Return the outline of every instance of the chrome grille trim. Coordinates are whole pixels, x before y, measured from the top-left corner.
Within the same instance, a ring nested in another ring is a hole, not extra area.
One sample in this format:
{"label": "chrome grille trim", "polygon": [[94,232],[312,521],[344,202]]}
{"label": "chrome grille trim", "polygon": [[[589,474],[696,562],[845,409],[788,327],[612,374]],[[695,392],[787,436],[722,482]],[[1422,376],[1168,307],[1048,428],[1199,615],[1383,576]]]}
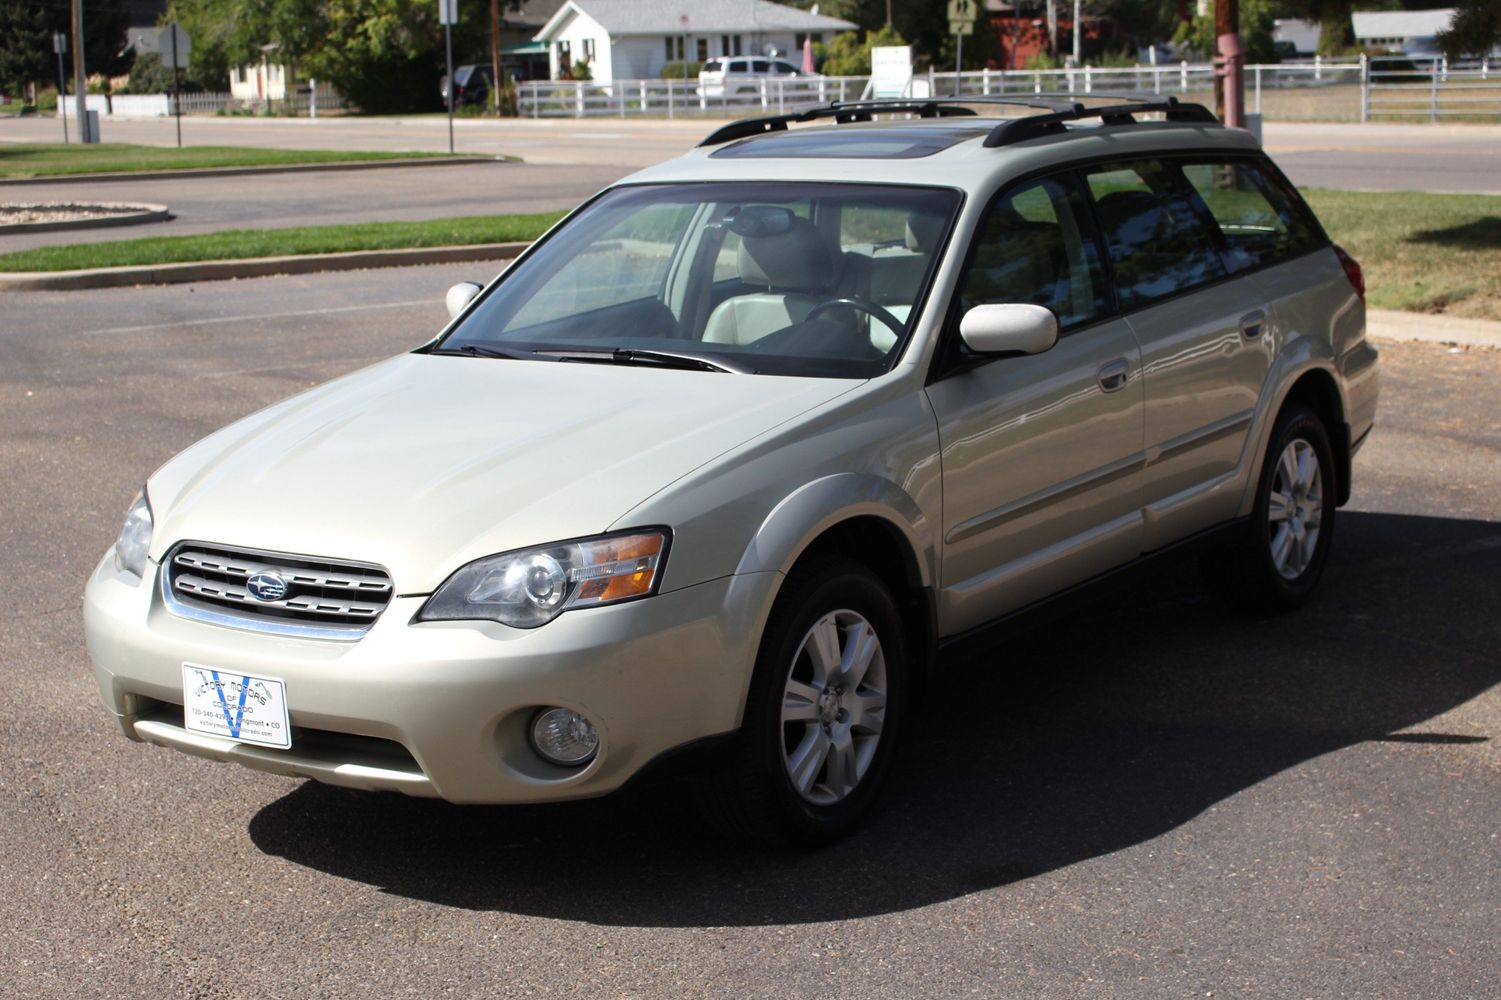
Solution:
{"label": "chrome grille trim", "polygon": [[[390,576],[382,567],[373,564],[188,541],[175,545],[162,564],[161,593],[167,609],[179,617],[233,628],[298,637],[351,641],[362,637],[388,605],[394,592]],[[247,585],[252,576],[273,572],[287,583],[285,595],[272,600],[253,597]]]}

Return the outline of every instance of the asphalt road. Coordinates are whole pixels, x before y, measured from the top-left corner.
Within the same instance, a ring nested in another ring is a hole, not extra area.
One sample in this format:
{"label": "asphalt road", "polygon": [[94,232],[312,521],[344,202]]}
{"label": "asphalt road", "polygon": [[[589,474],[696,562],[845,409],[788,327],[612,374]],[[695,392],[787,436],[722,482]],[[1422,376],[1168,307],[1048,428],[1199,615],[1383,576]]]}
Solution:
{"label": "asphalt road", "polygon": [[672,784],[563,808],[472,808],[344,791],[199,760],[119,738],[100,706],[81,640],[80,589],[144,476],[167,457],[214,428],[300,389],[421,342],[442,323],[442,290],[481,269],[468,265],[77,293],[8,293],[0,326],[0,743],[0,969],[0,997],[59,998],[160,995],[203,997],[665,996],[1420,997],[1501,997],[1501,586],[1501,353],[1384,343],[1382,412],[1375,436],[1356,461],[1356,503],[1343,511],[1325,585],[1308,609],[1276,620],[1238,620],[1201,595],[1192,571],[1168,568],[1132,592],[1008,642],[958,651],[911,739],[882,810],[848,842],[810,855],[767,855],[725,842],[699,822]]}
{"label": "asphalt road", "polygon": [[0,200],[40,202],[92,201],[166,204],[174,215],[170,221],[111,228],[0,235],[0,253],[42,246],[205,233],[237,228],[267,229],[292,227],[568,210],[631,170],[614,164],[542,165],[498,162],[444,166],[410,166],[372,170],[266,173],[223,178],[196,177],[28,185],[0,190]]}

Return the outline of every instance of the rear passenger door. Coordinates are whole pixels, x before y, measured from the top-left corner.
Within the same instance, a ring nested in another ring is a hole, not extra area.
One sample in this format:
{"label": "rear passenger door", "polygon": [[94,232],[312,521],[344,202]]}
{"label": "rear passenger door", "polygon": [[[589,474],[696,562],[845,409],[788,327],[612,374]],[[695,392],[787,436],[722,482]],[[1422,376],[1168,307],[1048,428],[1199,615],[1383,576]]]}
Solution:
{"label": "rear passenger door", "polygon": [[1272,305],[1263,282],[1234,280],[1225,252],[1225,242],[1186,171],[1198,173],[1218,168],[1167,158],[1152,158],[1088,167],[1086,179],[1107,245],[1121,306],[1141,347],[1145,388],[1145,465],[1141,481],[1146,550],[1152,550],[1234,516],[1241,498],[1239,468],[1258,399],[1272,356],[1269,316]]}
{"label": "rear passenger door", "polygon": [[[1134,558],[1140,551],[1139,471],[1142,459],[1143,398],[1140,353],[1129,325],[1116,314],[1086,201],[1072,173],[1022,183],[992,203],[972,245],[946,332],[947,353],[927,391],[938,422],[942,458],[943,534],[940,624],[944,635],[960,632]],[[1022,302],[1047,306],[1059,319],[1061,334],[1056,346],[1041,354],[991,359],[977,365],[958,356],[957,325],[964,312],[978,304]]]}

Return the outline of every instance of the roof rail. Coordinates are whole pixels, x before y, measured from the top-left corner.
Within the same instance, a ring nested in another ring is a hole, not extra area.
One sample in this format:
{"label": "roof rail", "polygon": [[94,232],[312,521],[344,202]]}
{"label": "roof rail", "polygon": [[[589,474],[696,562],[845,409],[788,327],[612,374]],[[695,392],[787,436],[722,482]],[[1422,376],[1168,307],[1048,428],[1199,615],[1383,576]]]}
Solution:
{"label": "roof rail", "polygon": [[[914,114],[921,118],[975,116],[974,105],[994,105],[1039,109],[1046,113],[1006,120],[992,129],[983,143],[988,147],[996,147],[1063,131],[1063,122],[1099,117],[1105,125],[1134,124],[1134,114],[1164,112],[1169,121],[1218,123],[1212,112],[1201,105],[1145,94],[1081,94],[1044,93],[1031,95],[876,99],[842,102],[836,101],[783,114],[738,120],[718,128],[697,145],[704,147],[787,129],[789,124],[832,118],[840,124],[871,121],[874,114]],[[1136,102],[1094,107],[1085,106],[1079,97]]]}
{"label": "roof rail", "polygon": [[838,124],[871,121],[874,114],[914,114],[922,118],[968,116],[976,115],[972,105],[1002,105],[1040,109],[1052,112],[1067,110],[1075,106],[1074,102],[1055,95],[1027,95],[1015,97],[986,96],[966,98],[896,98],[830,102],[826,105],[815,105],[788,113],[737,120],[721,127],[699,142],[699,146],[710,146],[757,135],[786,130],[789,123],[804,123],[824,118],[834,118]]}
{"label": "roof rail", "polygon": [[1181,103],[1172,96],[1162,99],[1095,107],[1075,104],[1072,108],[1010,120],[997,125],[986,137],[982,145],[993,148],[1065,131],[1064,122],[1098,117],[1107,126],[1135,124],[1134,114],[1163,113],[1168,121],[1218,124],[1219,120],[1204,106],[1194,103]]}

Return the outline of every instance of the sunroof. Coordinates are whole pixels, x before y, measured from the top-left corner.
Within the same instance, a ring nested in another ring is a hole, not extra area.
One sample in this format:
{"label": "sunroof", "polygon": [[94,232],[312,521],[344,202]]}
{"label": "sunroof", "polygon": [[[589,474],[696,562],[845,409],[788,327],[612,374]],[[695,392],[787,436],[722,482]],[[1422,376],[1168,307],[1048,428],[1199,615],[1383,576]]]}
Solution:
{"label": "sunroof", "polygon": [[962,141],[987,134],[991,125],[981,126],[968,124],[960,126],[825,128],[775,132],[740,140],[712,153],[713,158],[843,158],[876,159],[917,158],[932,155]]}

